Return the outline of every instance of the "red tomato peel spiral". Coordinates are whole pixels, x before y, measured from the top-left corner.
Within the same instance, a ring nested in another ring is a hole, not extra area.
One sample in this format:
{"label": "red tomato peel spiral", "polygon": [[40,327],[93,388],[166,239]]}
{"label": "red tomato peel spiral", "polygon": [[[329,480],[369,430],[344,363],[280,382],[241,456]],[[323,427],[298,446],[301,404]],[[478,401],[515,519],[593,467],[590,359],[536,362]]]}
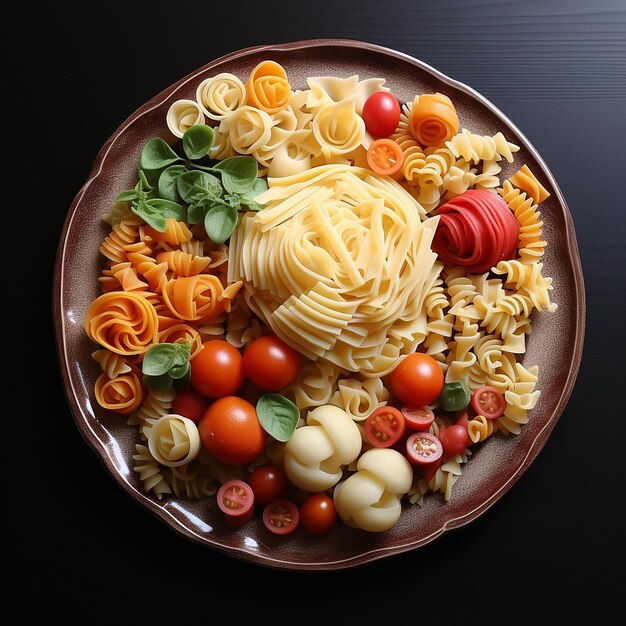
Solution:
{"label": "red tomato peel spiral", "polygon": [[486,272],[503,260],[513,259],[516,255],[520,226],[518,221],[504,200],[496,194],[486,190],[470,189],[452,199],[440,207],[435,213],[440,219],[433,239],[432,248],[446,265],[451,266],[459,265],[465,267],[469,272],[478,273]]}

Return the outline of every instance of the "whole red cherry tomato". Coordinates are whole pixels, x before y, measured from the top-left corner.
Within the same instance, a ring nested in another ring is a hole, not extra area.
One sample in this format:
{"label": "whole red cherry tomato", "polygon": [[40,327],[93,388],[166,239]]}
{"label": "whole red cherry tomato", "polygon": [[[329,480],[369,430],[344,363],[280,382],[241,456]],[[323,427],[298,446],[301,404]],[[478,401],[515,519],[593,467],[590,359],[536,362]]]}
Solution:
{"label": "whole red cherry tomato", "polygon": [[363,107],[362,115],[367,131],[375,137],[386,137],[392,134],[398,126],[400,119],[401,111],[399,103],[396,97],[385,91],[378,91],[367,98]]}

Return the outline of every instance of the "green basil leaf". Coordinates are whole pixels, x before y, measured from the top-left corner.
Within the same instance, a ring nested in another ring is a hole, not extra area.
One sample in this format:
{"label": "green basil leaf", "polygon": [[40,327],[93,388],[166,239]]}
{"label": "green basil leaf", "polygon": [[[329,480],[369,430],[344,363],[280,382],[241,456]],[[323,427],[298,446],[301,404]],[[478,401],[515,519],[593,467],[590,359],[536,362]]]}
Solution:
{"label": "green basil leaf", "polygon": [[166,373],[174,366],[176,355],[178,351],[177,345],[173,343],[164,343],[151,346],[144,355],[142,363],[142,374],[150,376],[159,376]]}
{"label": "green basil leaf", "polygon": [[176,202],[180,201],[181,198],[177,188],[177,178],[183,173],[187,171],[184,165],[171,165],[161,172],[158,182],[158,191],[161,198]]}
{"label": "green basil leaf", "polygon": [[161,392],[166,391],[172,387],[172,378],[167,374],[163,374],[159,376],[154,376],[144,375],[143,380],[147,387],[155,391]]}
{"label": "green basil leaf", "polygon": [[256,197],[268,189],[267,181],[263,178],[256,178],[250,190],[239,196],[241,204],[245,206],[252,211],[258,211],[263,209],[263,206],[256,202]]}
{"label": "green basil leaf", "polygon": [[180,379],[186,376],[191,364],[188,361],[182,364],[173,366],[168,373],[171,378],[175,380]]}
{"label": "green basil leaf", "polygon": [[186,374],[182,378],[173,378],[173,387],[177,392],[188,387],[190,383],[191,377],[191,365],[187,370]]}
{"label": "green basil leaf", "polygon": [[233,195],[229,194],[225,194],[223,200],[224,204],[231,206],[239,210],[241,206],[240,201],[240,196],[236,194]]}
{"label": "green basil leaf", "polygon": [[183,135],[182,141],[183,145],[183,149],[187,157],[192,160],[196,160],[200,159],[208,154],[213,144],[214,138],[214,132],[212,128],[203,124],[201,125],[192,125]]}
{"label": "green basil leaf", "polygon": [[232,194],[244,194],[251,189],[258,174],[258,163],[255,158],[248,156],[234,156],[219,162],[212,170],[221,172],[222,178],[222,184],[225,189]]}
{"label": "green basil leaf", "polygon": [[135,189],[124,191],[117,195],[114,202],[131,202],[138,199],[140,192]]}
{"label": "green basil leaf", "polygon": [[218,178],[206,172],[198,170],[191,170],[180,175],[177,180],[177,188],[178,192],[184,201],[188,203],[196,203],[200,196],[203,197],[210,196],[213,200],[222,196],[222,186]]}
{"label": "green basil leaf", "polygon": [[225,204],[220,203],[214,205],[207,213],[204,220],[204,226],[207,234],[212,241],[216,243],[224,243],[231,235],[237,223],[238,215],[236,208]]}
{"label": "green basil leaf", "polygon": [[166,167],[182,160],[170,146],[166,141],[159,137],[154,137],[145,144],[140,157],[140,168],[143,170],[160,170]]}
{"label": "green basil leaf", "polygon": [[471,398],[471,393],[467,384],[464,380],[445,383],[442,391],[438,399],[438,404],[446,411],[454,412],[455,411],[459,411],[467,407]]}
{"label": "green basil leaf", "polygon": [[139,179],[136,188],[137,189],[148,192],[152,191],[156,187],[156,182],[152,183],[148,180],[148,176],[153,178],[156,176],[156,172],[149,172],[148,174],[143,170],[139,168],[138,173]]}
{"label": "green basil leaf", "polygon": [[165,218],[174,218],[178,221],[186,221],[187,216],[185,208],[176,202],[160,198],[154,198],[146,201],[145,203],[152,209],[157,212]]}
{"label": "green basil leaf", "polygon": [[300,413],[296,405],[289,399],[279,394],[273,393],[266,393],[261,396],[257,402],[256,406],[256,410],[259,421],[266,432],[279,441],[284,442],[290,439],[295,430],[300,417]]}
{"label": "green basil leaf", "polygon": [[191,352],[191,345],[186,342],[177,342],[172,344],[176,347],[176,350],[173,367],[185,365],[189,363]]}
{"label": "green basil leaf", "polygon": [[151,207],[146,200],[141,200],[139,203],[131,205],[131,211],[143,219],[146,223],[159,232],[164,232],[167,226],[166,219],[159,211]]}

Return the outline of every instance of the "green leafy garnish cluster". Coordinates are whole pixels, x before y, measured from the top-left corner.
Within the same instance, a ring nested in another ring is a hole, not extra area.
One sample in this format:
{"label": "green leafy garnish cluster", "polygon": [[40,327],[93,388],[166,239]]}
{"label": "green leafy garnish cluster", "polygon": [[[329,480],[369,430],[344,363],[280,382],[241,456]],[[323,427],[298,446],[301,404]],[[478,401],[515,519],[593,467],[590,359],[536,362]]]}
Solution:
{"label": "green leafy garnish cluster", "polygon": [[258,163],[252,156],[233,156],[222,161],[212,162],[208,157],[214,138],[214,129],[205,125],[194,125],[183,134],[182,145],[184,157],[179,155],[166,141],[158,137],[150,139],[142,149],[138,171],[138,182],[134,188],[120,193],[116,198],[116,202],[128,202],[132,211],[158,232],[164,232],[168,218],[195,224],[203,223],[207,236],[215,243],[223,243],[228,239],[237,225],[239,211],[257,211],[262,208],[254,198],[267,189],[267,182],[258,176]]}
{"label": "green leafy garnish cluster", "polygon": [[155,391],[166,391],[172,387],[177,391],[185,388],[190,384],[191,370],[190,358],[191,354],[191,343],[165,343],[152,345],[145,353],[142,363],[143,380],[147,387]]}

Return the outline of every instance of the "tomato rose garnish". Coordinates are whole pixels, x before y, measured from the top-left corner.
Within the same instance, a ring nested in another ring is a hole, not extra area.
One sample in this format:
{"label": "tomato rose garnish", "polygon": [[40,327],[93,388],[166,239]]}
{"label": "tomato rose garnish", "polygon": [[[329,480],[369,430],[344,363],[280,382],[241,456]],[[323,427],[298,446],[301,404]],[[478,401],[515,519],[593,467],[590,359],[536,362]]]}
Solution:
{"label": "tomato rose garnish", "polygon": [[470,189],[450,200],[439,208],[435,214],[439,216],[440,220],[432,242],[432,248],[446,265],[452,266],[459,265],[465,267],[469,272],[478,273],[486,272],[503,260],[509,260],[515,257],[519,236],[520,224],[504,200],[496,194],[486,190]]}

